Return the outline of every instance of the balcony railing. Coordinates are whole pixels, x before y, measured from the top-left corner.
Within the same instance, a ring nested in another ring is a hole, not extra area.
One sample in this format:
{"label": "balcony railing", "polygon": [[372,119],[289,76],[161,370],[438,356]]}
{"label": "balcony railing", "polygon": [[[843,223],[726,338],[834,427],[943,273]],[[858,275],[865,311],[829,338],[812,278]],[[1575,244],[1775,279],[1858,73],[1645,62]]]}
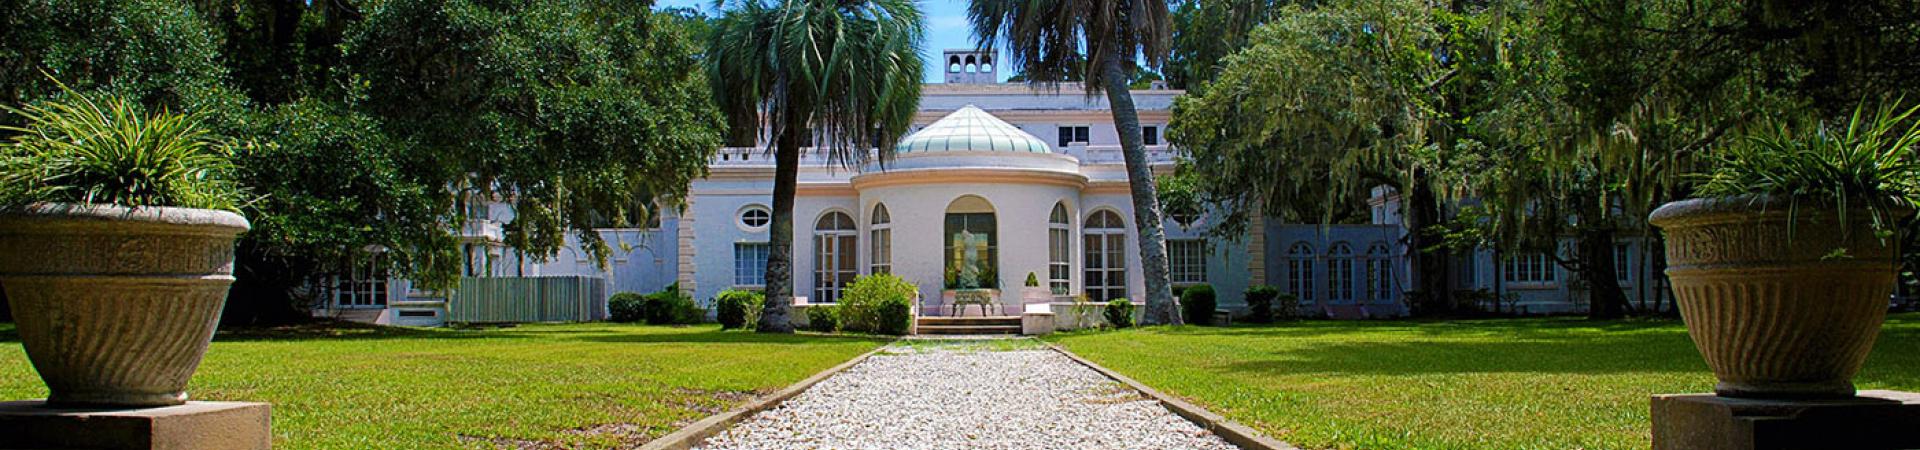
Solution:
{"label": "balcony railing", "polygon": [[[727,147],[720,149],[710,163],[711,167],[771,167],[774,163],[773,157],[762,147]],[[1124,159],[1121,146],[1115,145],[1072,145],[1055,149],[1056,152],[1073,156],[1085,164],[1098,164],[1123,163]],[[816,167],[825,166],[831,163],[829,155],[810,147],[801,149],[800,163],[802,167]],[[1175,160],[1176,151],[1169,145],[1146,146],[1149,160],[1155,163],[1169,163]],[[870,150],[869,157],[874,157],[874,153]]]}

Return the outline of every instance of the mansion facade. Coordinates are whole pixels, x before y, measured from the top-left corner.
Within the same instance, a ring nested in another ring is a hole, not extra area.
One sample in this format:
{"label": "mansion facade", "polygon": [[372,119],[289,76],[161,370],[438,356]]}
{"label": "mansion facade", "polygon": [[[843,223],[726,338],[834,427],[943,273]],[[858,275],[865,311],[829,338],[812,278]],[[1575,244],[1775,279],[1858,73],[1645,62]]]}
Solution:
{"label": "mansion facade", "polygon": [[[1031,273],[1056,302],[1145,298],[1130,191],[1118,139],[1104,96],[1089,96],[1075,83],[1052,89],[1000,83],[990,64],[965,64],[993,59],[973,50],[949,50],[948,83],[925,84],[912,132],[899,142],[890,161],[849,168],[831,164],[824,154],[803,148],[794,212],[794,295],[809,303],[835,303],[857,275],[892,273],[920,286],[922,314],[949,315],[955,290],[994,292],[1006,314],[1019,315],[1024,284]],[[519,257],[501,243],[500,225],[513,217],[508,204],[475,202],[472,221],[462,231],[468,260],[466,276],[474,278],[569,278],[599,285],[598,294],[657,291],[674,284],[707,307],[721,290],[764,288],[775,164],[765,148],[722,148],[710,163],[710,175],[694,181],[684,207],[636,229],[596,229],[615,249],[604,270],[571,244],[550,262]],[[1244,237],[1212,238],[1206,216],[1165,219],[1172,281],[1176,287],[1205,283],[1215,287],[1221,309],[1240,310],[1248,287],[1267,283],[1297,296],[1309,314],[1338,318],[1395,317],[1408,313],[1402,298],[1411,285],[1404,226],[1400,226],[1397,195],[1381,188],[1373,197],[1373,223],[1328,226],[1255,222]],[[458,295],[409,289],[410,283],[373,274],[346,274],[314,309],[320,314],[381,323],[429,325],[448,322],[448,302],[462,302]],[[1456,277],[1462,289],[1503,288],[1526,294],[1527,311],[1540,313],[1584,311],[1567,272],[1533,257],[1503,258],[1484,252],[1465,256]],[[1179,91],[1157,87],[1132,91],[1154,172],[1170,173],[1177,153],[1162,137]]]}

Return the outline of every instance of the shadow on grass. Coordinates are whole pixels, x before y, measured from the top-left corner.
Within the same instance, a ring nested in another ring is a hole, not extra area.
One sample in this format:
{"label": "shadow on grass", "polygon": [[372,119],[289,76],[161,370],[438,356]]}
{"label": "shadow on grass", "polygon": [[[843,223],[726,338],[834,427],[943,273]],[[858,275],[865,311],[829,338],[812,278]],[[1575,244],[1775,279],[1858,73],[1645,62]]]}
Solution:
{"label": "shadow on grass", "polygon": [[807,333],[785,334],[771,334],[746,331],[726,331],[711,329],[706,331],[686,333],[584,333],[564,337],[573,340],[612,343],[728,343],[751,344],[812,344],[832,342],[862,342],[885,343],[893,341],[891,337],[852,335],[836,335]]}
{"label": "shadow on grass", "polygon": [[[1164,337],[1171,343],[1207,344],[1214,341],[1235,355],[1208,369],[1226,372],[1254,372],[1266,374],[1397,375],[1485,373],[1596,374],[1659,373],[1707,373],[1706,365],[1678,320],[1595,321],[1566,318],[1449,321],[1381,321],[1359,322],[1311,321],[1249,326],[1148,328],[1139,333]],[[1890,385],[1920,387],[1920,336],[1920,314],[1890,315],[1862,380]]]}

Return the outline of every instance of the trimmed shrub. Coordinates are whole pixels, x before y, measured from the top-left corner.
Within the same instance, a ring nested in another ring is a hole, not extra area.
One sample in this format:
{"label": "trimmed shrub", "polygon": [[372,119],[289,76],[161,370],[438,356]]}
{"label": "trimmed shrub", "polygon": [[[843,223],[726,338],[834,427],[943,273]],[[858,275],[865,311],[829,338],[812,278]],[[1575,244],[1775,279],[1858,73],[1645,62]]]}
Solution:
{"label": "trimmed shrub", "polygon": [[1213,325],[1215,311],[1217,303],[1215,290],[1209,284],[1199,284],[1187,288],[1183,291],[1180,303],[1187,323],[1195,325]]}
{"label": "trimmed shrub", "polygon": [[723,329],[732,329],[749,327],[756,323],[764,304],[764,294],[759,292],[729,289],[720,293],[715,297],[716,317]]}
{"label": "trimmed shrub", "polygon": [[891,274],[859,276],[847,289],[841,301],[841,321],[842,329],[850,331],[897,335],[906,333],[912,322],[911,312],[912,300],[919,287]]}
{"label": "trimmed shrub", "polygon": [[1123,299],[1116,299],[1109,302],[1107,307],[1104,312],[1105,318],[1108,324],[1116,328],[1126,328],[1134,326],[1133,312],[1135,307],[1129,300]]}
{"label": "trimmed shrub", "polygon": [[1290,293],[1280,293],[1275,299],[1273,312],[1275,317],[1283,319],[1297,319],[1303,317],[1303,311],[1298,297]]}
{"label": "trimmed shrub", "polygon": [[1025,287],[1039,287],[1040,285],[1036,273],[1030,272],[1027,277],[1025,283]]}
{"label": "trimmed shrub", "polygon": [[808,320],[807,330],[823,332],[833,332],[840,329],[840,307],[836,305],[811,305],[805,309]]}
{"label": "trimmed shrub", "polygon": [[1245,299],[1248,306],[1248,321],[1254,323],[1272,323],[1275,317],[1274,303],[1281,293],[1275,287],[1266,285],[1251,286],[1246,292]]}
{"label": "trimmed shrub", "polygon": [[704,316],[704,310],[700,309],[691,297],[680,291],[677,283],[668,286],[661,291],[646,295],[643,304],[644,317],[648,324],[657,325],[667,325],[671,324],[680,325],[697,324],[703,322]]}
{"label": "trimmed shrub", "polygon": [[612,296],[609,300],[610,321],[628,323],[641,321],[645,319],[645,308],[646,296],[632,292],[621,292]]}

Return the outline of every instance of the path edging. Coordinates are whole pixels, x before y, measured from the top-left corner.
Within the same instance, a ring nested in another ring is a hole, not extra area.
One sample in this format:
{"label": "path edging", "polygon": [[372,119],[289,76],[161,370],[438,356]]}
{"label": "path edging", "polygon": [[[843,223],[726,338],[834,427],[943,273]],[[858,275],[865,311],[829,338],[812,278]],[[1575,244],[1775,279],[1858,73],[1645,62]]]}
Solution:
{"label": "path edging", "polygon": [[1213,433],[1229,443],[1246,450],[1301,450],[1291,445],[1266,436],[1251,428],[1228,419],[1189,402],[1154,389],[1146,385],[1086,359],[1053,342],[1040,341],[1048,347],[1086,367],[1090,368],[1153,399],[1178,415]]}
{"label": "path edging", "polygon": [[852,367],[892,345],[892,341],[838,365],[813,375],[768,396],[762,397],[740,407],[702,419],[642,445],[638,450],[690,450],[708,438],[714,436],[754,414],[774,407],[798,395],[818,383]]}

